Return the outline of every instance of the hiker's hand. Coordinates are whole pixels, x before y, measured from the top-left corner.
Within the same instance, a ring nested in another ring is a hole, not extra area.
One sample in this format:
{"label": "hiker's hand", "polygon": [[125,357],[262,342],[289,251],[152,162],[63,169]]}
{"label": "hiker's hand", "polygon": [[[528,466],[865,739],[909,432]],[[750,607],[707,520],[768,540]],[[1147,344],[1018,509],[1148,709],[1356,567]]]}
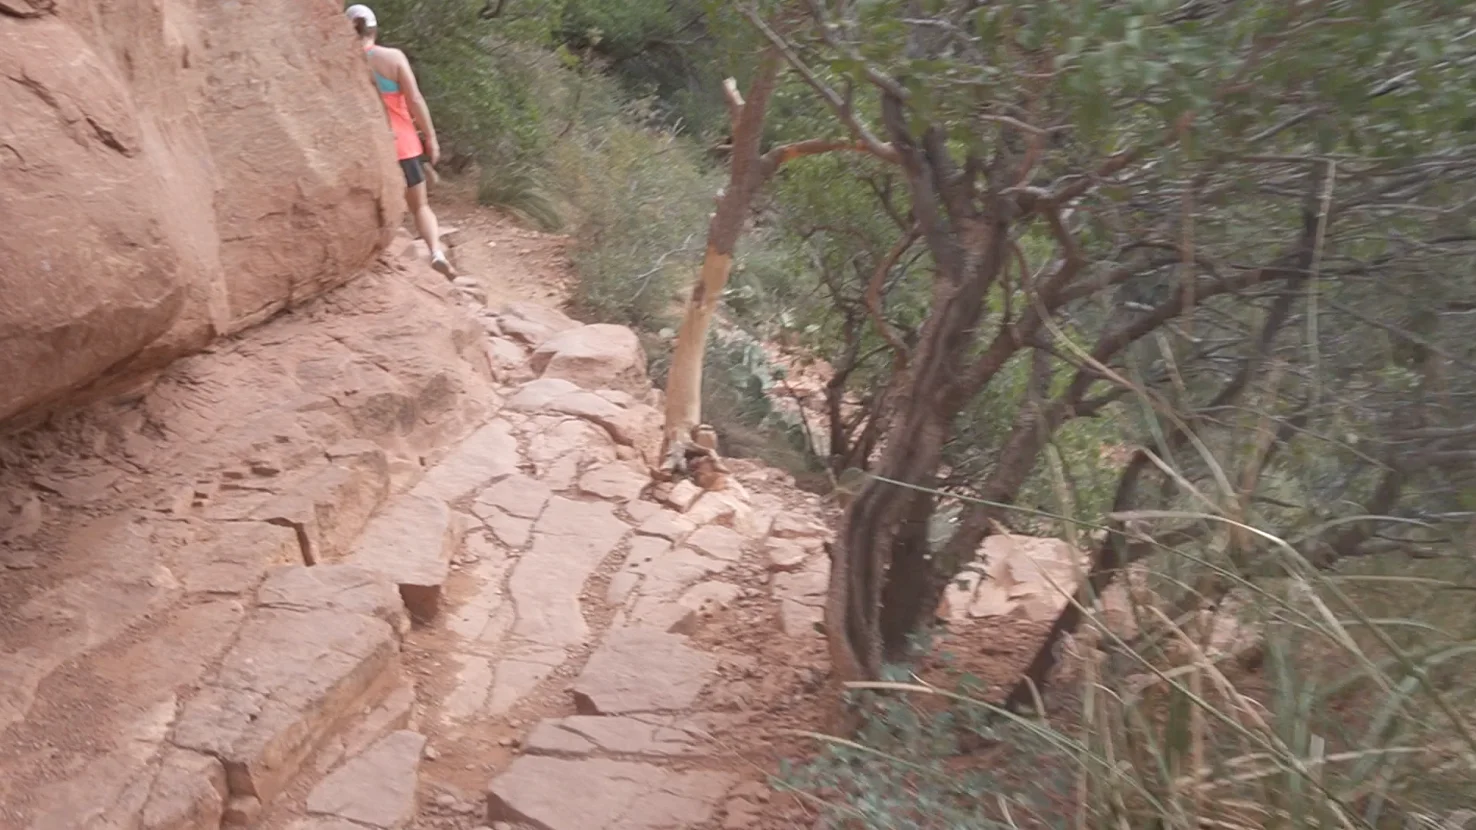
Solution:
{"label": "hiker's hand", "polygon": [[438,141],[433,137],[426,142],[426,149],[427,159],[430,164],[434,166],[440,161],[440,150]]}

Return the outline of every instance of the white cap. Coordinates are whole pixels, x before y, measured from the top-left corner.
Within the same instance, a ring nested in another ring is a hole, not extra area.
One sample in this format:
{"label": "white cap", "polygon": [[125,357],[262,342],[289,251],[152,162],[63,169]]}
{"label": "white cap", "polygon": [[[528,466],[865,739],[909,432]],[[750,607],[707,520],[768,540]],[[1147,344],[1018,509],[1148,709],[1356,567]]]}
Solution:
{"label": "white cap", "polygon": [[377,21],[374,13],[368,6],[361,4],[355,4],[348,7],[345,12],[348,18],[352,21],[362,20],[366,28],[377,28]]}

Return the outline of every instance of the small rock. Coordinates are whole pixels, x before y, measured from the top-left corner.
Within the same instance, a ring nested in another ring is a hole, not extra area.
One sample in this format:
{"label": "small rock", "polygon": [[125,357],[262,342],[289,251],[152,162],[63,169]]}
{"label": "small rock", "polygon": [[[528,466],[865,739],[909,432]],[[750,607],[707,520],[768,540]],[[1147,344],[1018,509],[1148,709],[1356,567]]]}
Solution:
{"label": "small rock", "polygon": [[726,527],[710,525],[702,527],[687,538],[685,544],[690,547],[715,558],[731,562],[742,560],[744,540],[740,534]]}
{"label": "small rock", "polygon": [[685,512],[702,496],[703,492],[697,485],[690,481],[684,479],[672,485],[670,492],[664,495],[664,500],[678,511]]}
{"label": "small rock", "polygon": [[428,744],[424,751],[424,757],[428,760],[433,761],[438,760],[440,756],[440,752],[432,746]]}
{"label": "small rock", "polygon": [[771,539],[768,543],[766,552],[768,560],[767,569],[772,572],[792,572],[800,569],[804,564],[808,556],[808,549],[799,542],[788,539]]}
{"label": "small rock", "polygon": [[458,805],[458,799],[449,793],[440,793],[436,798],[436,804],[442,808],[451,809]]}
{"label": "small rock", "polygon": [[659,510],[641,523],[637,529],[638,534],[663,538],[674,542],[679,541],[695,530],[697,526],[679,514],[666,510]]}

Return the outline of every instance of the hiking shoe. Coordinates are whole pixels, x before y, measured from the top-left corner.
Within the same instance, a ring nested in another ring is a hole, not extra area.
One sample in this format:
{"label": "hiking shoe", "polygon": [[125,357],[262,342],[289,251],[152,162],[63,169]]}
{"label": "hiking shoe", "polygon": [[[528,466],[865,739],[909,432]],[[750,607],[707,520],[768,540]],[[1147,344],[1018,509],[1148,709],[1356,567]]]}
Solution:
{"label": "hiking shoe", "polygon": [[430,261],[431,267],[448,279],[455,278],[455,271],[453,267],[443,251],[437,251],[433,253]]}

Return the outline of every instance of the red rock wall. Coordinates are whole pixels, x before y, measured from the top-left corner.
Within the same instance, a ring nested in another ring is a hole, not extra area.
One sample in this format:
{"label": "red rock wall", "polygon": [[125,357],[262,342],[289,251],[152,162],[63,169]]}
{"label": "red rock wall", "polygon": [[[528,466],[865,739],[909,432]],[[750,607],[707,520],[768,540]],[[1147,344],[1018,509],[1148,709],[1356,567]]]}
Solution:
{"label": "red rock wall", "polygon": [[0,421],[104,392],[348,280],[377,256],[403,213],[403,186],[384,118],[347,20],[336,0],[0,0]]}

